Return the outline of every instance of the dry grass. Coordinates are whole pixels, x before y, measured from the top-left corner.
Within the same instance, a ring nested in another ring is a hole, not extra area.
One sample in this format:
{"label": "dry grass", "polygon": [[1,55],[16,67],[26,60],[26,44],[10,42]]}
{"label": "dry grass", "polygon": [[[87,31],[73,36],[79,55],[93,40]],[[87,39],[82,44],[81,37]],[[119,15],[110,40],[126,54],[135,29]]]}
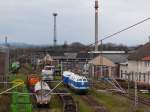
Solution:
{"label": "dry grass", "polygon": [[10,95],[3,95],[1,96],[0,97],[0,112],[10,112],[9,108],[10,110]]}

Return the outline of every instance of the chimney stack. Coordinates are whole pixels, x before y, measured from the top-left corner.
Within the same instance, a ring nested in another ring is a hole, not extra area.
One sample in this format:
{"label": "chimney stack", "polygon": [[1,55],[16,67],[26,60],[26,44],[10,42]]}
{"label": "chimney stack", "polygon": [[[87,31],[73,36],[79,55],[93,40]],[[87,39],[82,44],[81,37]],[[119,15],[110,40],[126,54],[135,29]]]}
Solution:
{"label": "chimney stack", "polygon": [[95,51],[98,51],[98,11],[99,5],[98,4],[98,0],[95,0]]}

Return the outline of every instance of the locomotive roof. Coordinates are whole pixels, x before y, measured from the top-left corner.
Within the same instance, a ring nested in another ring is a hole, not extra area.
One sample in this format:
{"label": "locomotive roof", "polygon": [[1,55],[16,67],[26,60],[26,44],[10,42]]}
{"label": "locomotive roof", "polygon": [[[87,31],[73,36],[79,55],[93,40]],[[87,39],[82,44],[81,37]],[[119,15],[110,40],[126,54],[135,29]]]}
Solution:
{"label": "locomotive roof", "polygon": [[86,80],[88,79],[84,76],[81,76],[77,74],[74,74],[70,76],[70,79],[76,80],[81,79],[86,79]]}
{"label": "locomotive roof", "polygon": [[45,67],[44,65],[44,69],[46,67],[56,67],[52,65],[47,65]]}
{"label": "locomotive roof", "polygon": [[70,79],[78,81],[76,80],[81,79],[83,80],[84,79],[88,80],[87,79],[85,76],[81,76],[78,74],[76,74],[72,72],[68,71],[64,71],[63,74],[63,76],[68,76]]}
{"label": "locomotive roof", "polygon": [[68,71],[64,71],[63,74],[63,76],[70,76],[74,74],[73,72]]}

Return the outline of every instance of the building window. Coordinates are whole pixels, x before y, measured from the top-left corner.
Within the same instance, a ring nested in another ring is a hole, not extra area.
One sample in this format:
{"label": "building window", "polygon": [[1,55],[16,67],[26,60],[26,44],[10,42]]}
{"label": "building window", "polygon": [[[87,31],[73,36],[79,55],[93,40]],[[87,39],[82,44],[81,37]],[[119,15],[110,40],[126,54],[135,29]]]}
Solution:
{"label": "building window", "polygon": [[141,73],[139,73],[139,81],[141,81]]}
{"label": "building window", "polygon": [[144,77],[144,82],[146,82],[146,77],[144,73],[143,79]]}
{"label": "building window", "polygon": [[145,67],[149,67],[150,65],[150,61],[145,61],[144,64],[145,62]]}

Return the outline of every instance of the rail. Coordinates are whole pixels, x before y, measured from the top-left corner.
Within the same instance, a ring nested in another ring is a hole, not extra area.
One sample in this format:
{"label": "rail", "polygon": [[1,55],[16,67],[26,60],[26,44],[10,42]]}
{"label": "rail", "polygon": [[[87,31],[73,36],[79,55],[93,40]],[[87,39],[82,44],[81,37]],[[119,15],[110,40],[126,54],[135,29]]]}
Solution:
{"label": "rail", "polygon": [[[60,98],[62,102],[63,106],[63,112],[78,112],[77,105],[77,104],[74,100],[72,96],[69,94],[58,94],[58,95]],[[62,90],[57,90],[57,92],[62,93],[60,92],[66,93]]]}
{"label": "rail", "polygon": [[82,100],[88,104],[93,110],[93,112],[108,112],[108,110],[106,110],[106,108],[102,105],[98,103],[100,102],[97,102],[94,98],[93,100],[92,96],[88,95],[85,95],[81,96]]}

